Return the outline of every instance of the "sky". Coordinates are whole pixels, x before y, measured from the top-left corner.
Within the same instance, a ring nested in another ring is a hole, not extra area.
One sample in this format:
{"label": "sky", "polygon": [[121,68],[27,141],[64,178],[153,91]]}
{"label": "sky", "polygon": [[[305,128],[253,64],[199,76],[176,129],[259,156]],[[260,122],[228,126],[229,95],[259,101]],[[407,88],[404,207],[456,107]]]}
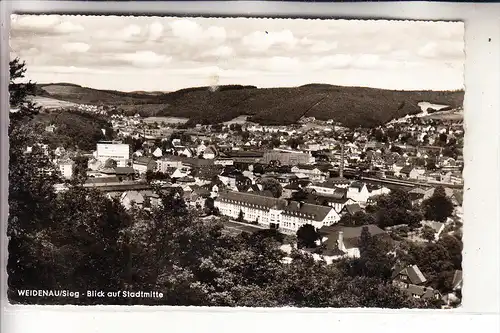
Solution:
{"label": "sky", "polygon": [[157,17],[32,15],[11,15],[11,58],[19,57],[27,63],[27,78],[39,83],[67,82],[93,88],[127,91],[173,91],[189,87],[233,84],[252,85],[259,87],[291,87],[314,83],[402,90],[449,90],[464,89],[464,23],[458,22],[290,19]]}

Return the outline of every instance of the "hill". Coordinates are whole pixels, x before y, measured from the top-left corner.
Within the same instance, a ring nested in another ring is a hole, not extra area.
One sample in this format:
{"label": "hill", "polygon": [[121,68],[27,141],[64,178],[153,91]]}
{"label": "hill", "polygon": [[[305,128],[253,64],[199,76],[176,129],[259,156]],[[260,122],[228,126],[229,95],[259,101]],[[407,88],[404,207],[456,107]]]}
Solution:
{"label": "hill", "polygon": [[[95,147],[97,142],[103,140],[108,140],[112,139],[113,130],[111,124],[103,117],[93,114],[80,112],[73,110],[67,111],[58,111],[47,113],[42,112],[38,114],[30,121],[36,130],[43,134],[45,141],[50,147],[54,149],[60,146],[80,149],[86,151],[92,151]],[[52,124],[56,127],[54,132],[46,132],[45,127]]]}
{"label": "hill", "polygon": [[381,125],[393,119],[420,112],[419,102],[425,101],[430,103],[450,106],[452,108],[461,107],[463,103],[464,91],[397,91],[359,87],[345,87],[322,84],[312,84],[291,88],[259,88],[252,86],[221,86],[215,90],[208,87],[199,87],[184,89],[175,92],[147,94],[143,92],[128,93],[108,90],[100,90],[68,84],[38,84],[37,95],[64,101],[85,104],[116,106],[129,114],[139,113],[143,116],[172,116],[189,118],[192,123],[218,123],[228,121],[242,115],[250,115],[249,120],[268,125],[277,125],[294,123],[303,116],[314,117],[321,120],[332,119],[350,127],[362,126],[369,127]]}

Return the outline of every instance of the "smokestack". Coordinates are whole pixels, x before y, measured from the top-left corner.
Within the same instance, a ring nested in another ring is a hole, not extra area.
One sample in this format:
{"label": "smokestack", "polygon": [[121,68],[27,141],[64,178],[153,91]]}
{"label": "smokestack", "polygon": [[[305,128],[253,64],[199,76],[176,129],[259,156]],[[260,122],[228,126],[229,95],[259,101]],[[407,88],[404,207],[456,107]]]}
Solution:
{"label": "smokestack", "polygon": [[343,235],[343,231],[339,231],[338,236],[338,249],[342,251],[344,251]]}
{"label": "smokestack", "polygon": [[343,178],[344,164],[344,141],[342,138],[341,145],[341,158],[339,172],[339,177],[342,178]]}

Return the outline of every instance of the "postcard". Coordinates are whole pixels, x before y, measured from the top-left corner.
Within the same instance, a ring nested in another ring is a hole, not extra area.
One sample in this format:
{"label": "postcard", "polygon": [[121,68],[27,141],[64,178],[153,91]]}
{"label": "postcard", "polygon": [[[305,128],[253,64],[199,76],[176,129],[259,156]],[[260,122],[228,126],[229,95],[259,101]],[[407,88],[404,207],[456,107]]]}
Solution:
{"label": "postcard", "polygon": [[19,15],[11,16],[10,103],[9,143],[8,296],[12,304],[61,305],[148,305],[234,307],[449,309],[461,306],[462,273],[463,177],[464,23],[456,22],[365,20],[123,16]]}

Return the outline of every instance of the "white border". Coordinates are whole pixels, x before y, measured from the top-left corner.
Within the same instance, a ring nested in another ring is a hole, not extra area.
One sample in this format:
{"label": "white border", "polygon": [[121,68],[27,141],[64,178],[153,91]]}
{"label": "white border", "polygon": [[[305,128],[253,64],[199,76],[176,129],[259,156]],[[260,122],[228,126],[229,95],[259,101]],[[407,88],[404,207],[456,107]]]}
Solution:
{"label": "white border", "polygon": [[[356,310],[342,309],[338,310],[246,309],[239,310],[206,308],[176,308],[116,307],[40,307],[3,305],[2,331],[13,332],[117,332],[149,330],[156,327],[167,331],[204,332],[211,331],[224,332],[265,330],[294,331],[351,331],[378,328],[385,332],[442,331],[456,330],[489,332],[498,331],[499,291],[499,203],[500,99],[500,4],[408,2],[404,3],[302,3],[229,1],[225,2],[112,2],[14,1],[10,2],[2,1],[2,90],[6,85],[5,69],[8,64],[8,47],[5,21],[11,8],[18,12],[47,13],[108,13],[128,15],[132,13],[156,15],[253,16],[295,17],[416,19],[431,20],[465,20],[466,57],[465,78],[465,170],[464,279],[464,299],[463,308],[450,312],[416,311]],[[2,111],[1,128],[1,170],[2,198],[6,197],[6,114]],[[5,300],[6,274],[2,274],[2,300]],[[6,221],[5,203],[2,202],[2,220]],[[5,96],[2,91],[2,109],[5,110]],[[94,325],[102,326],[102,330],[95,330]]]}

